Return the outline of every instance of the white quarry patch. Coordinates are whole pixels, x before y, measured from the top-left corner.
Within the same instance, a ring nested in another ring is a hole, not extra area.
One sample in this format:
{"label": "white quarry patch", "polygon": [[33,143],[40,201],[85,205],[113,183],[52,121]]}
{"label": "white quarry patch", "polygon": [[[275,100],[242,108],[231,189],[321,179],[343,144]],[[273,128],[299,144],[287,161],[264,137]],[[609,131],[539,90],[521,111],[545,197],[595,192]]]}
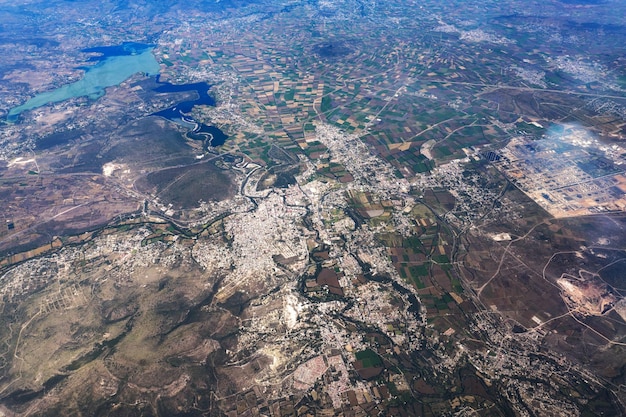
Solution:
{"label": "white quarry patch", "polygon": [[493,240],[498,242],[503,241],[509,241],[513,239],[509,233],[499,233],[491,236],[491,237]]}
{"label": "white quarry patch", "polygon": [[607,245],[611,242],[610,241],[608,238],[603,237],[598,239],[597,244],[600,245],[606,246]]}
{"label": "white quarry patch", "polygon": [[124,165],[111,162],[107,162],[109,163],[104,164],[102,168],[103,174],[104,176],[109,177],[116,171],[124,168]]}
{"label": "white quarry patch", "polygon": [[585,281],[577,281],[573,282],[565,278],[561,278],[556,281],[563,291],[563,299],[570,308],[579,310],[578,312],[588,315],[600,316],[610,307],[615,305],[618,300],[616,296],[605,291],[605,284],[599,280]]}
{"label": "white quarry patch", "polygon": [[430,160],[434,159],[433,158],[432,151],[433,146],[437,144],[436,140],[432,139],[421,145],[420,152],[423,155]]}
{"label": "white quarry patch", "polygon": [[582,297],[583,295],[582,291],[577,287],[572,284],[572,283],[565,279],[558,279],[557,282],[561,287],[571,295],[577,296],[578,297]]}
{"label": "white quarry patch", "polygon": [[18,157],[8,163],[8,167],[10,167],[13,165],[24,165],[26,164],[35,162],[35,159],[31,158],[32,159],[26,159],[26,160],[21,157]]}
{"label": "white quarry patch", "polygon": [[298,324],[300,313],[302,310],[302,305],[300,305],[297,299],[294,295],[290,294],[285,298],[285,302],[283,314],[285,319],[285,323],[288,328],[291,329],[295,328]]}
{"label": "white quarry patch", "polygon": [[286,359],[279,349],[263,348],[260,352],[264,355],[272,359],[272,363],[269,366],[270,371],[275,372],[286,362]]}

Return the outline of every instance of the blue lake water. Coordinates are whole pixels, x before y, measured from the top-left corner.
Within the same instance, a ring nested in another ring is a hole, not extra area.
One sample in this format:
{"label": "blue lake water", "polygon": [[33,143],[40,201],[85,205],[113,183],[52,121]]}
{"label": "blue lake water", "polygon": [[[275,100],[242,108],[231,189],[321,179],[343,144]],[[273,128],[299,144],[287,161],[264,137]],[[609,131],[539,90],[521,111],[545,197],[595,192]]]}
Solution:
{"label": "blue lake water", "polygon": [[91,62],[99,62],[111,57],[118,56],[122,56],[135,55],[143,52],[148,49],[152,49],[154,45],[132,42],[125,42],[119,45],[102,46],[86,48],[80,51],[87,53],[94,53],[99,54],[87,59]]}
{"label": "blue lake water", "polygon": [[[95,65],[87,68],[83,78],[78,81],[61,87],[57,89],[36,95],[23,104],[10,110],[7,119],[14,122],[22,112],[44,106],[51,103],[61,102],[72,98],[86,96],[93,99],[97,99],[103,95],[107,87],[118,85],[136,73],[158,74],[161,69],[152,52],[152,48],[144,48],[137,51],[132,51],[127,54],[114,56],[107,56]],[[96,50],[92,51],[104,53],[113,51]]]}
{"label": "blue lake water", "polygon": [[159,65],[152,53],[153,46],[139,43],[128,42],[120,45],[96,47],[85,49],[80,52],[98,54],[89,58],[88,62],[96,62],[92,67],[82,67],[85,71],[83,78],[77,81],[54,90],[38,94],[23,104],[10,110],[7,117],[8,121],[15,122],[22,112],[30,110],[50,104],[64,101],[72,98],[85,96],[95,100],[105,94],[105,88],[118,85],[136,73],[144,73],[150,75],[156,75],[157,87],[153,90],[158,93],[175,93],[193,91],[197,93],[197,99],[180,102],[175,105],[153,114],[162,117],[189,129],[188,138],[203,141],[205,149],[222,145],[228,137],[217,127],[205,125],[194,120],[189,114],[194,106],[201,105],[215,106],[215,102],[208,92],[211,87],[208,83],[202,82],[177,85],[159,81]]}
{"label": "blue lake water", "polygon": [[165,82],[160,82],[158,75],[157,82],[160,85],[152,91],[160,93],[173,93],[191,91],[195,91],[198,96],[195,100],[181,102],[173,106],[155,113],[153,115],[162,117],[187,128],[192,130],[186,135],[191,139],[203,141],[205,149],[209,147],[216,147],[224,144],[228,137],[219,128],[200,123],[191,118],[188,114],[192,110],[194,106],[203,105],[214,106],[216,101],[207,93],[211,87],[209,83],[202,82],[177,85]]}

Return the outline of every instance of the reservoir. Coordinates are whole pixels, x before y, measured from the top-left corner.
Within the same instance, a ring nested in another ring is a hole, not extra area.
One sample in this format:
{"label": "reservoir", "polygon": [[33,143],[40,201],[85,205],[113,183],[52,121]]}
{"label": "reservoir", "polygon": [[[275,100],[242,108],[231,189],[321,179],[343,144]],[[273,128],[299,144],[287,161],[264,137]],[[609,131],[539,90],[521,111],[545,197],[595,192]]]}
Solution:
{"label": "reservoir", "polygon": [[[98,52],[104,54],[103,58],[93,58],[89,61],[100,60],[97,64],[91,67],[84,68],[86,72],[82,79],[54,90],[38,94],[21,105],[10,110],[7,119],[14,122],[22,112],[44,106],[51,103],[61,102],[71,98],[87,96],[93,100],[103,96],[105,88],[117,85],[129,78],[136,73],[143,73],[154,75],[159,73],[160,67],[152,52],[152,47],[147,45],[133,44],[144,47],[133,50],[126,48],[107,50],[96,48],[82,52]],[[123,51],[126,53],[118,55],[112,55]]]}
{"label": "reservoir", "polygon": [[216,147],[224,144],[228,136],[216,127],[203,124],[196,121],[188,114],[192,111],[193,107],[199,105],[214,106],[215,102],[208,92],[212,85],[205,82],[201,82],[178,85],[160,81],[157,75],[156,80],[159,86],[152,91],[159,93],[173,93],[191,91],[195,91],[198,97],[194,100],[181,102],[171,107],[152,114],[161,117],[162,117],[189,129],[188,137],[195,140],[203,141],[205,150],[211,147]]}
{"label": "reservoir", "polygon": [[83,78],[73,83],[65,85],[57,89],[36,95],[21,105],[10,110],[7,117],[8,121],[15,122],[22,112],[77,97],[88,97],[94,100],[104,95],[107,87],[118,85],[135,74],[142,73],[149,75],[156,75],[157,87],[152,91],[163,94],[193,91],[198,95],[196,99],[180,102],[175,105],[152,114],[164,118],[190,130],[186,136],[194,140],[202,141],[205,149],[219,146],[224,144],[228,137],[219,128],[198,122],[191,117],[190,113],[196,105],[214,106],[215,102],[208,92],[212,85],[205,82],[201,82],[178,85],[160,81],[159,75],[160,67],[152,53],[153,45],[128,42],[120,45],[96,47],[84,49],[80,52],[98,54],[90,57],[87,61],[95,64],[89,67],[81,67],[85,72]]}

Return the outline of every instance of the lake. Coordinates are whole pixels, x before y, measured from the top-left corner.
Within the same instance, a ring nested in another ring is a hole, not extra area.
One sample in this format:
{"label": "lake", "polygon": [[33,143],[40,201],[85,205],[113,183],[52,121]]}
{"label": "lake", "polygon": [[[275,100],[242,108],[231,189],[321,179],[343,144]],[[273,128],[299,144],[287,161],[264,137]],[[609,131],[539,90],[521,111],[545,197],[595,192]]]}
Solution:
{"label": "lake", "polygon": [[15,121],[22,112],[44,106],[51,103],[61,102],[72,98],[85,96],[95,100],[105,94],[105,88],[118,85],[136,73],[145,73],[151,75],[158,74],[161,69],[152,52],[152,48],[148,47],[133,53],[115,56],[107,56],[94,66],[85,68],[86,72],[81,80],[65,85],[57,89],[36,95],[21,105],[10,110],[7,117],[8,121]]}
{"label": "lake", "polygon": [[160,81],[159,76],[157,76],[156,80],[159,86],[152,91],[159,93],[173,93],[191,91],[195,91],[198,97],[197,99],[181,102],[173,106],[155,113],[153,115],[165,118],[191,130],[187,135],[191,139],[203,141],[205,150],[209,147],[215,147],[223,145],[229,137],[217,127],[205,125],[194,120],[189,114],[195,106],[202,105],[211,106],[215,106],[215,100],[207,93],[212,86],[205,82],[201,82],[178,85]]}

